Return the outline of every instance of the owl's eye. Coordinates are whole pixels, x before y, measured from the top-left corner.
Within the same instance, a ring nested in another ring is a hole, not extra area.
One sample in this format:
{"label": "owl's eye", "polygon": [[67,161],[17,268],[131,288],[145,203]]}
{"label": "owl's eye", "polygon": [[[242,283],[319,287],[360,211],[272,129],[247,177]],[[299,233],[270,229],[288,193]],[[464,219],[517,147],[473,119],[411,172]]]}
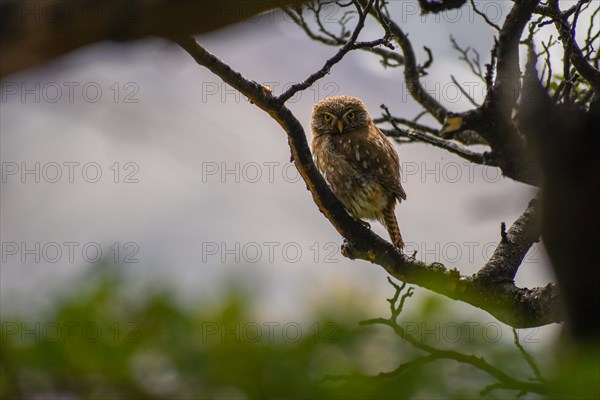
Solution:
{"label": "owl's eye", "polygon": [[328,114],[324,114],[324,116],[323,117],[325,122],[330,122],[332,120],[332,116]]}
{"label": "owl's eye", "polygon": [[354,120],[356,116],[355,112],[351,111],[353,112],[348,113],[347,116],[350,120]]}

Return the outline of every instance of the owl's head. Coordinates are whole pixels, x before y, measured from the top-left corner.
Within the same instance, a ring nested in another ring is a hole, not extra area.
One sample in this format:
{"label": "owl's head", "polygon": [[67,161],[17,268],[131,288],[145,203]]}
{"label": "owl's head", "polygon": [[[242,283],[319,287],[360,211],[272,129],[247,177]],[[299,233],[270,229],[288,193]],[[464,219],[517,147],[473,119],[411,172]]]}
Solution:
{"label": "owl's head", "polygon": [[364,104],[360,99],[349,96],[331,96],[320,101],[315,104],[312,110],[311,119],[311,128],[315,136],[324,134],[337,135],[344,134],[369,125],[372,122]]}

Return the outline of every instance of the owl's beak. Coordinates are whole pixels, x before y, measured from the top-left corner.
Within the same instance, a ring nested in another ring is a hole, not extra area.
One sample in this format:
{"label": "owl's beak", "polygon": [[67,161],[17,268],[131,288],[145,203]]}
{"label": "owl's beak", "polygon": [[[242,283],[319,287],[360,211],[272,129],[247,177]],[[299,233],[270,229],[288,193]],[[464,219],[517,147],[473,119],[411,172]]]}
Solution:
{"label": "owl's beak", "polygon": [[337,127],[340,133],[342,133],[344,128],[343,122],[340,120],[338,120],[337,123]]}

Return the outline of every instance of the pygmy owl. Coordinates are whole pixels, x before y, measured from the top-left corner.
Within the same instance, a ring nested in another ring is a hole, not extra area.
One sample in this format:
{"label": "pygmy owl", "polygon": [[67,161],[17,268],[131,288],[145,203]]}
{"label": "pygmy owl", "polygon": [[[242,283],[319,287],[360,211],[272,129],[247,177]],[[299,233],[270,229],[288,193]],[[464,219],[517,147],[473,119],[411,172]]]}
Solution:
{"label": "pygmy owl", "polygon": [[311,128],[313,133],[312,148],[314,160],[333,192],[351,215],[358,220],[367,219],[380,221],[386,228],[394,245],[402,250],[404,244],[394,212],[396,203],[406,199],[406,194],[400,182],[400,169],[398,156],[392,144],[373,122],[362,100],[349,96],[332,96],[320,101],[314,105],[311,117]]}

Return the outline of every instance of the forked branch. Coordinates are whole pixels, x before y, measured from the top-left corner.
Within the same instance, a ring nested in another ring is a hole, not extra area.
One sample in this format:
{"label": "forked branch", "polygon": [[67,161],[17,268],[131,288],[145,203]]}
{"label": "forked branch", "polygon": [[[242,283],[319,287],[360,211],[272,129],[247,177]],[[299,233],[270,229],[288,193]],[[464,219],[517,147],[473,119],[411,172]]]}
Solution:
{"label": "forked branch", "polygon": [[316,205],[345,240],[341,253],[350,258],[360,258],[382,266],[391,275],[405,282],[413,283],[449,297],[466,302],[487,311],[500,320],[514,327],[532,327],[560,321],[561,317],[558,311],[558,296],[552,284],[545,288],[525,289],[518,288],[514,285],[484,285],[471,277],[461,276],[456,269],[448,269],[438,263],[427,264],[408,257],[400,252],[392,245],[350,217],[330,189],[314,164],[302,125],[285,105],[281,98],[275,97],[260,85],[247,79],[201,46],[192,38],[177,38],[177,42],[201,65],[206,67],[234,88],[246,96],[256,105],[275,119],[288,135],[288,140],[295,165],[306,183]]}
{"label": "forked branch", "polygon": [[497,389],[501,389],[517,391],[518,394],[535,393],[543,394],[547,392],[545,382],[534,360],[525,350],[518,340],[518,336],[514,330],[515,344],[520,353],[534,372],[536,382],[527,381],[514,378],[499,368],[493,365],[482,357],[471,354],[466,354],[456,351],[437,348],[428,344],[406,331],[398,320],[406,299],[412,296],[412,288],[405,289],[407,284],[398,285],[389,280],[395,289],[395,295],[389,300],[391,313],[390,318],[376,318],[359,322],[361,326],[378,325],[384,325],[390,327],[398,337],[415,348],[425,353],[425,355],[400,364],[396,369],[373,376],[357,375],[347,375],[327,376],[323,378],[321,382],[334,381],[345,381],[351,379],[376,379],[397,377],[410,370],[432,362],[443,360],[451,360],[468,365],[485,373],[495,380],[495,383],[488,385],[481,392],[481,396]]}

